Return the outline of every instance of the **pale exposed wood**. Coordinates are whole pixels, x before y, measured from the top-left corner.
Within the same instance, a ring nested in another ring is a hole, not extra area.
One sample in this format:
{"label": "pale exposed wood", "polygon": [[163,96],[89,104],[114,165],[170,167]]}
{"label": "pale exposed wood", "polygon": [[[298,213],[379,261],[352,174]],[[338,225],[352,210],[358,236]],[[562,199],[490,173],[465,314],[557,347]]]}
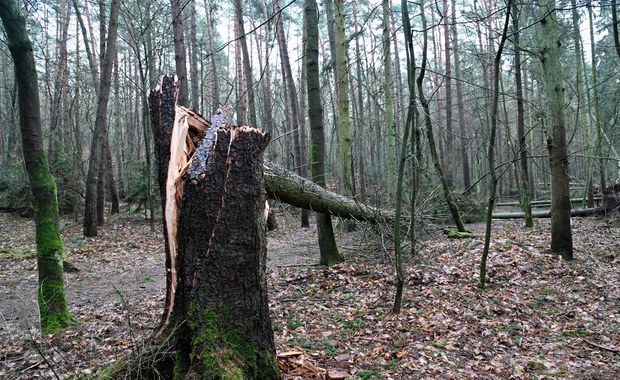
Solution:
{"label": "pale exposed wood", "polygon": [[171,136],[170,155],[166,183],[166,201],[164,214],[168,239],[170,266],[170,270],[172,291],[168,294],[169,300],[169,306],[163,326],[167,325],[174,305],[174,295],[177,283],[177,228],[178,214],[181,204],[183,193],[183,180],[192,162],[193,155],[197,147],[192,140],[192,136],[203,133],[210,127],[210,123],[197,113],[185,107],[176,106],[175,120]]}

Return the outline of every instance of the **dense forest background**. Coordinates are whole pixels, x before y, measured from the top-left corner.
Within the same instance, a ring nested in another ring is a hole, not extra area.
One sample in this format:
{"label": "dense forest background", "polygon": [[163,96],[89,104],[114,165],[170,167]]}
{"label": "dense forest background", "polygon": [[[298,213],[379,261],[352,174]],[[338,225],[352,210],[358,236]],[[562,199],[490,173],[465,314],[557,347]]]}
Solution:
{"label": "dense forest background", "polygon": [[[208,117],[218,108],[229,103],[236,109],[231,121],[265,128],[273,137],[266,156],[303,175],[308,175],[309,135],[303,54],[303,2],[230,2],[183,0],[171,2],[181,11],[175,19],[170,1],[123,1],[120,8],[116,57],[113,62],[107,118],[99,174],[99,203],[120,199],[157,214],[152,142],[147,96],[164,74],[178,72],[178,51],[184,51],[188,104]],[[319,6],[321,91],[326,139],[326,181],[329,188],[373,204],[393,205],[398,157],[408,108],[407,64],[400,4],[374,1],[325,1]],[[488,151],[493,93],[493,62],[500,38],[506,5],[501,1],[428,1],[423,7],[427,27],[423,28],[418,4],[409,4],[415,66],[419,69],[423,48],[423,31],[428,32],[427,73],[422,85],[426,95],[440,163],[451,191],[481,198],[488,192]],[[109,1],[57,1],[22,2],[35,52],[39,76],[43,133],[51,167],[58,184],[61,211],[80,217],[83,211],[89,162],[99,93],[99,80],[108,27]],[[586,200],[590,186],[594,191],[618,179],[618,75],[620,50],[615,43],[611,1],[587,2],[571,0],[557,3],[566,123],[572,196]],[[547,126],[540,55],[542,43],[538,23],[541,14],[535,4],[516,3],[500,65],[497,139],[494,158],[499,175],[498,196],[518,196],[520,189],[519,155],[526,146],[531,198],[549,197],[550,177],[547,161]],[[6,43],[0,46],[0,208],[19,208],[28,205],[29,191],[21,153],[16,83]],[[416,164],[421,176],[419,212],[438,218],[447,215],[441,193],[426,139],[420,139],[421,153]],[[519,144],[517,101],[523,99],[524,145]],[[411,176],[406,174],[405,187],[412,189]],[[338,53],[346,54],[344,64],[338,62]],[[406,159],[410,170],[414,161],[411,154]],[[413,127],[422,131],[421,117]]]}

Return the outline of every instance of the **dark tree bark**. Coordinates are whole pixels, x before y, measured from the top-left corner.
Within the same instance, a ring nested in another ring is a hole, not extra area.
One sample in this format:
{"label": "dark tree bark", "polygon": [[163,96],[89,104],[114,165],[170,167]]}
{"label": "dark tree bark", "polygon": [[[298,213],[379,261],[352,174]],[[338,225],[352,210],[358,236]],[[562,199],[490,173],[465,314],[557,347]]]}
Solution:
{"label": "dark tree bark", "polygon": [[461,166],[463,186],[466,191],[471,187],[470,171],[469,156],[468,152],[469,146],[469,129],[466,122],[465,117],[462,77],[461,71],[460,56],[458,38],[456,12],[456,0],[451,0],[452,26],[452,42],[454,54],[455,78],[455,84],[457,96],[457,109],[460,139]]}
{"label": "dark tree bark", "polygon": [[[311,169],[313,181],[325,188],[325,140],[323,124],[323,111],[321,103],[319,73],[319,62],[318,57],[319,47],[318,12],[316,0],[305,0],[304,5],[307,41],[304,50],[307,68],[308,113],[311,131],[311,142],[310,146],[311,156]],[[337,248],[329,214],[316,213],[317,231],[321,256],[320,265],[332,266],[345,260]]]}
{"label": "dark tree bark", "polygon": [[183,25],[182,4],[181,0],[171,0],[172,18],[173,33],[175,56],[175,64],[176,72],[179,82],[179,87],[178,104],[180,105],[189,106],[188,82],[187,77],[186,54]]}
{"label": "dark tree bark", "polygon": [[[156,143],[154,149],[157,165],[157,179],[160,191],[161,207],[162,211],[166,209],[166,181],[170,157],[170,147],[172,127],[174,123],[175,113],[175,95],[177,84],[172,77],[163,76],[161,83],[161,91],[152,91],[149,100],[151,112],[151,124],[153,135],[153,139]],[[165,300],[164,310],[161,323],[156,335],[159,335],[168,325],[174,302],[174,294],[177,278],[176,252],[173,257],[170,248],[169,233],[165,222],[163,223],[163,228],[164,242],[166,257],[166,278],[167,296]]]}
{"label": "dark tree bark", "polygon": [[617,0],[611,0],[612,25],[612,29],[615,51],[620,59],[620,41],[619,24],[617,12]]}
{"label": "dark tree bark", "polygon": [[86,192],[84,222],[84,236],[88,237],[97,236],[97,204],[96,200],[97,192],[97,185],[99,174],[99,163],[104,142],[105,137],[107,134],[107,109],[111,84],[112,69],[116,54],[116,45],[118,25],[118,19],[120,7],[120,0],[113,0],[111,4],[111,8],[106,48],[101,65],[102,69],[99,87],[98,100],[95,123],[95,128],[91,145],[91,153],[89,161],[89,166],[86,185]]}
{"label": "dark tree bark", "polygon": [[[198,141],[191,135],[187,138],[172,130],[175,120],[173,79],[164,77],[161,90],[151,93],[152,121],[158,167],[158,175],[164,208],[168,213],[171,209],[168,199],[179,205],[178,199],[182,198],[177,227],[165,214],[164,227],[167,254],[178,244],[178,261],[167,255],[169,293],[161,331],[175,338],[175,378],[219,379],[223,378],[276,379],[280,377],[276,361],[272,330],[268,309],[265,272],[266,266],[266,246],[264,213],[265,193],[262,178],[262,157],[269,137],[259,130],[247,127],[218,128],[214,149],[209,154],[204,178],[193,181],[188,175],[182,187],[169,173],[176,171],[183,177],[184,155],[171,157],[171,146],[180,143],[189,144],[188,152],[191,157]],[[205,120],[201,125],[205,131],[209,125]],[[171,237],[176,245],[169,245]]]}
{"label": "dark tree bark", "polygon": [[245,127],[232,127],[231,131],[219,129],[216,145],[209,161],[204,181],[194,185],[186,180],[178,228],[179,256],[179,282],[172,316],[177,340],[175,373],[184,378],[218,379],[227,378],[262,379],[276,379],[280,377],[276,360],[272,326],[268,311],[266,274],[266,243],[264,214],[265,194],[262,179],[262,154],[268,143],[268,136],[258,130]]}
{"label": "dark tree bark", "polygon": [[[301,115],[296,88],[290,62],[285,35],[284,26],[279,0],[274,1],[274,13],[278,13],[276,24],[276,36],[278,43],[282,64],[286,78],[286,89],[288,93],[287,97],[290,102],[291,127],[293,131],[294,140],[295,166],[297,174],[303,177],[307,177],[307,158],[303,155],[305,139],[305,130],[301,121]],[[302,210],[301,227],[305,228],[309,226],[309,219],[307,210]]]}
{"label": "dark tree bark", "polygon": [[0,15],[6,34],[8,46],[15,65],[15,78],[18,89],[21,134],[24,159],[34,203],[37,253],[38,283],[38,301],[42,331],[46,333],[55,333],[66,327],[71,321],[65,298],[63,263],[63,246],[59,229],[58,216],[58,204],[55,179],[50,172],[42,140],[38,80],[32,45],[27,32],[25,19],[20,12],[17,3],[12,0],[0,0]]}
{"label": "dark tree bark", "polygon": [[549,130],[547,134],[547,147],[549,151],[549,162],[552,178],[551,233],[551,250],[560,255],[566,260],[573,260],[573,247],[570,214],[571,208],[569,182],[570,183],[568,154],[566,144],[566,132],[564,112],[565,100],[562,74],[563,72],[560,59],[560,50],[559,27],[556,15],[554,0],[546,0],[542,7],[543,17],[540,22],[543,36],[543,45],[541,57],[549,123]]}
{"label": "dark tree bark", "polygon": [[524,98],[522,82],[522,73],[520,45],[519,15],[517,5],[513,3],[512,8],[512,13],[514,49],[514,63],[516,92],[517,114],[517,132],[519,143],[519,162],[520,174],[521,208],[525,216],[525,227],[529,228],[533,227],[531,200],[530,199],[530,191],[528,162],[525,126],[525,117]]}
{"label": "dark tree bark", "polygon": [[243,19],[243,15],[242,0],[234,0],[236,30],[238,33],[238,42],[241,50],[243,61],[243,72],[245,88],[244,89],[247,93],[249,119],[248,121],[251,127],[258,127],[257,122],[256,109],[251,64],[244,28]]}

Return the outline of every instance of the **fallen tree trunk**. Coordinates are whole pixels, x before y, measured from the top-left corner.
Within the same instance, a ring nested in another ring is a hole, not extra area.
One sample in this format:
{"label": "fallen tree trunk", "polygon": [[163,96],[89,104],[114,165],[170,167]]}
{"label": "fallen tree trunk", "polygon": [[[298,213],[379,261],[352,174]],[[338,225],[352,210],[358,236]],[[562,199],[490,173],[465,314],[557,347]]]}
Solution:
{"label": "fallen tree trunk", "polygon": [[[532,201],[530,202],[533,207],[549,207],[551,203],[551,200],[538,200],[536,201]],[[502,202],[495,205],[498,207],[518,207],[520,206],[520,202]],[[581,202],[584,200],[581,198],[572,198],[570,203],[576,204]],[[599,202],[601,201],[601,197],[595,197],[594,200],[595,202]]]}
{"label": "fallen tree trunk", "polygon": [[[502,212],[500,213],[494,213],[492,216],[493,219],[520,219],[524,218],[524,212]],[[584,217],[593,215],[597,215],[598,208],[588,208],[584,209],[577,209],[571,210],[571,217]],[[541,211],[532,211],[532,217],[537,218],[550,218],[550,210],[545,210]]]}
{"label": "fallen tree trunk", "polygon": [[394,211],[381,209],[363,204],[353,199],[330,191],[266,159],[263,165],[265,186],[268,196],[281,202],[290,204],[294,206],[349,219],[353,219],[375,223],[391,223],[395,217]]}
{"label": "fallen tree trunk", "polygon": [[[603,216],[620,210],[620,183],[605,189],[603,196],[601,207],[593,208],[575,209],[571,210],[571,217],[584,217],[596,215]],[[492,214],[492,219],[517,219],[524,218],[524,213],[520,212],[502,212]],[[542,211],[534,211],[531,215],[535,218],[550,218],[550,210],[546,210]]]}

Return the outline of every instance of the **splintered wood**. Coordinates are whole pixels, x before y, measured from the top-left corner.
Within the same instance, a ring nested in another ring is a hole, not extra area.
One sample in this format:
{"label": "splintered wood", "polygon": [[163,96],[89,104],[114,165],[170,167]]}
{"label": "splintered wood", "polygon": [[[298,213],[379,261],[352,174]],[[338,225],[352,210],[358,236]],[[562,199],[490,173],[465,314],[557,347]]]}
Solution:
{"label": "splintered wood", "polygon": [[164,327],[168,322],[173,308],[175,291],[177,284],[177,222],[183,194],[183,179],[192,163],[192,159],[201,139],[207,129],[211,127],[211,123],[194,111],[182,106],[177,106],[174,123],[171,135],[170,154],[166,183],[165,219],[169,250],[171,284],[172,288],[168,295],[169,299],[168,308]]}

